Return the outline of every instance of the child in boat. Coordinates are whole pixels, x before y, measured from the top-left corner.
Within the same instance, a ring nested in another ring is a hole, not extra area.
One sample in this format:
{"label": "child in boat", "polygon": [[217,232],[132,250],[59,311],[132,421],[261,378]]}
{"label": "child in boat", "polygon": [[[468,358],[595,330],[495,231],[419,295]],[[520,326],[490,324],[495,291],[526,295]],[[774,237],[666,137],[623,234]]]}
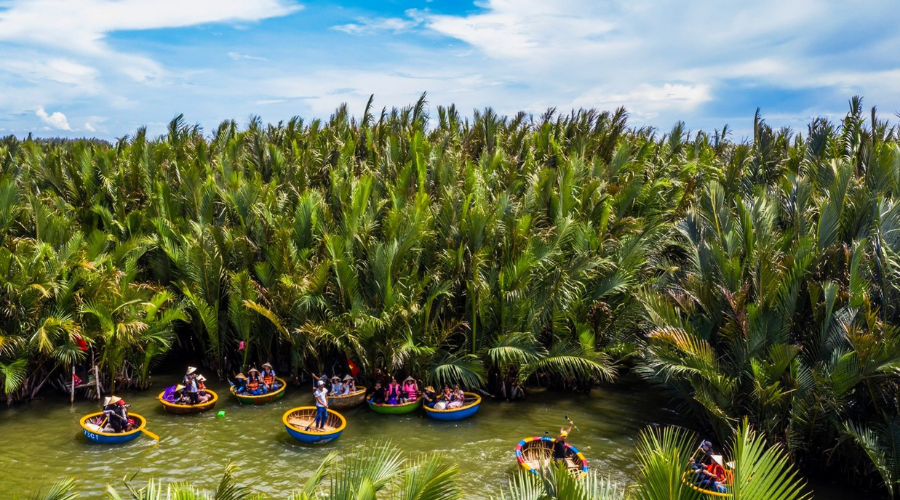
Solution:
{"label": "child in boat", "polygon": [[206,378],[202,375],[197,375],[196,379],[198,391],[198,395],[199,403],[205,403],[211,399],[211,395],[207,392],[205,384]]}
{"label": "child in boat", "polygon": [[348,395],[356,392],[355,379],[349,374],[344,377],[343,382],[344,380],[343,389],[343,395]]}
{"label": "child in boat", "polygon": [[276,389],[276,375],[272,366],[270,363],[267,362],[262,365],[263,369],[261,376],[262,380],[267,392],[270,392]]}
{"label": "child in boat", "polygon": [[387,404],[393,405],[400,404],[400,399],[402,396],[402,390],[399,384],[396,379],[392,377],[391,382],[388,387],[387,392]]}
{"label": "child in boat", "polygon": [[371,398],[373,404],[384,404],[386,400],[386,393],[385,389],[380,382],[376,381],[374,389]]}
{"label": "child in boat", "polygon": [[407,401],[415,401],[418,397],[418,388],[417,384],[415,380],[411,375],[404,380],[402,390]]}

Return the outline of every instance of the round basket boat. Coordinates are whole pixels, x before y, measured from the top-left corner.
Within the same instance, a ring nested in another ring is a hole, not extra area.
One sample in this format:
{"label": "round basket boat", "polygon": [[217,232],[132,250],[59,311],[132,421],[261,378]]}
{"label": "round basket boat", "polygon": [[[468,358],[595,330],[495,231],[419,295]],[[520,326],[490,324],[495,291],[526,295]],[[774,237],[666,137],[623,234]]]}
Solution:
{"label": "round basket boat", "polygon": [[368,404],[371,409],[376,412],[386,414],[406,414],[414,411],[422,405],[422,398],[419,398],[414,401],[401,404],[397,404],[393,405],[389,404],[376,404],[372,402],[371,396],[368,401]]}
{"label": "round basket boat", "polygon": [[319,431],[313,427],[317,411],[315,406],[293,408],[283,415],[283,422],[286,430],[294,439],[307,444],[323,444],[336,440],[342,433],[346,426],[346,419],[338,413],[330,409],[326,410],[328,414],[323,430]]}
{"label": "round basket boat", "polygon": [[465,402],[463,406],[456,408],[438,410],[438,409],[431,408],[426,405],[424,407],[427,415],[435,419],[448,421],[465,419],[473,415],[479,410],[481,402],[481,398],[478,394],[466,392]]}
{"label": "round basket boat", "polygon": [[[536,474],[544,467],[552,462],[553,446],[556,440],[555,438],[545,437],[531,437],[524,439],[517,444],[515,451],[516,459],[519,465],[524,469]],[[588,470],[588,464],[583,454],[577,448],[566,442],[566,446],[571,453],[565,461],[567,467],[571,472],[580,473],[586,473]]]}
{"label": "round basket boat", "polygon": [[344,409],[352,408],[361,405],[365,400],[366,387],[358,386],[356,391],[347,395],[335,396],[329,399],[329,408]]}
{"label": "round basket boat", "polygon": [[241,404],[254,405],[261,405],[276,401],[284,397],[285,394],[286,384],[284,380],[276,377],[276,381],[281,383],[281,387],[273,392],[257,396],[251,395],[236,394],[234,386],[230,388],[231,393],[236,397]]}
{"label": "round basket boat", "polygon": [[121,444],[135,439],[141,435],[146,423],[146,419],[140,415],[132,412],[127,415],[136,422],[136,426],[133,430],[121,433],[109,432],[100,432],[99,425],[103,423],[104,417],[103,412],[97,412],[82,417],[79,422],[87,439],[95,443],[108,444]]}
{"label": "round basket boat", "polygon": [[165,391],[159,394],[158,398],[161,403],[164,410],[169,413],[176,414],[184,414],[201,413],[213,409],[217,401],[218,397],[214,391],[207,389],[206,391],[211,397],[208,401],[194,405],[190,404],[177,404],[163,399]]}
{"label": "round basket boat", "polygon": [[[703,494],[704,495],[713,498],[733,498],[733,493],[721,493],[701,488],[690,481],[690,471],[687,471],[682,474],[681,479],[683,483],[692,489]],[[733,470],[726,469],[726,480],[725,484],[726,488],[730,490],[731,484],[733,480]]]}

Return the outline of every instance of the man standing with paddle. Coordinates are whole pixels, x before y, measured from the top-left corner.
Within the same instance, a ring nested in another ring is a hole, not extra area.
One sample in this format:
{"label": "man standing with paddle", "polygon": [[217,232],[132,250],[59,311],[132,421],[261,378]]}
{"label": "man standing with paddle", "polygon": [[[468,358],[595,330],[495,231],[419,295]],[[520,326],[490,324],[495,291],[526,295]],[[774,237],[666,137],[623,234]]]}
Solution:
{"label": "man standing with paddle", "polygon": [[323,431],[327,418],[327,412],[328,402],[327,398],[328,392],[325,386],[324,380],[319,379],[317,385],[317,387],[314,393],[316,404],[316,409],[317,411],[315,420],[316,430],[319,431]]}
{"label": "man standing with paddle", "polygon": [[575,427],[573,422],[569,420],[569,425],[568,429],[561,428],[559,434],[554,442],[553,453],[553,460],[558,461],[565,462],[568,457],[568,448],[566,444],[566,440],[573,427]]}

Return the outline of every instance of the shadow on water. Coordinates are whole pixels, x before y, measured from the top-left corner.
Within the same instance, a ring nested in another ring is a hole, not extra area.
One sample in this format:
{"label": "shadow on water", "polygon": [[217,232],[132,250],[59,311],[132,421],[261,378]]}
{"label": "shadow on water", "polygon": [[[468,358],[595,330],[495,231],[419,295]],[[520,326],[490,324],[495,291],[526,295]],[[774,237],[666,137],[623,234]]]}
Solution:
{"label": "shadow on water", "polygon": [[[4,443],[0,467],[21,472],[4,476],[5,491],[22,491],[35,482],[48,482],[61,477],[74,477],[84,498],[100,498],[108,485],[121,486],[123,478],[137,474],[137,480],[190,481],[202,488],[212,489],[229,461],[239,466],[238,482],[277,500],[300,487],[330,451],[351,453],[363,451],[365,444],[375,439],[390,440],[410,457],[432,452],[442,453],[460,465],[462,483],[466,485],[466,499],[476,499],[498,494],[515,471],[514,445],[524,437],[556,433],[565,422],[566,413],[580,428],[569,440],[586,454],[590,467],[624,484],[636,471],[634,448],[638,432],[648,424],[677,424],[679,417],[660,403],[666,399],[642,384],[623,384],[593,391],[590,395],[532,391],[525,402],[510,403],[487,398],[476,416],[461,422],[442,422],[426,418],[421,411],[407,415],[381,415],[363,406],[342,412],[349,424],[339,440],[322,446],[307,446],[292,440],[283,429],[282,414],[292,407],[314,404],[310,390],[290,384],[284,400],[264,406],[241,406],[230,396],[225,383],[214,383],[210,387],[221,395],[214,411],[193,415],[172,415],[164,412],[155,398],[161,389],[123,395],[134,411],[148,418],[147,429],[163,438],[159,444],[145,437],[120,446],[96,445],[85,440],[78,424],[79,417],[97,410],[97,403],[77,402],[72,408],[62,397],[50,396],[43,400],[0,411],[0,442]],[[817,498],[854,498],[843,493],[840,497],[822,495]],[[225,410],[225,418],[216,418],[217,410]]]}

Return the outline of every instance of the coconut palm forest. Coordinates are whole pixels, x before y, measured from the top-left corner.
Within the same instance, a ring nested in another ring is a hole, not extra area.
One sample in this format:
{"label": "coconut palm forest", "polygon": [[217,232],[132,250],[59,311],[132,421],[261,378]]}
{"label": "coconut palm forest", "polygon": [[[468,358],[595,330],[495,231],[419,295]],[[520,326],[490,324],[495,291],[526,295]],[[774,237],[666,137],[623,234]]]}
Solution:
{"label": "coconut palm forest", "polygon": [[724,442],[748,426],[806,477],[830,477],[883,496],[900,490],[900,129],[858,97],[850,98],[843,118],[813,118],[804,129],[772,128],[758,110],[749,133],[691,130],[680,122],[671,127],[630,126],[626,110],[585,109],[504,116],[489,108],[473,112],[428,104],[425,94],[414,105],[392,109],[339,107],[328,120],[300,118],[267,125],[257,116],[204,130],[182,115],[172,119],[165,134],[151,137],[144,127],[116,140],[0,138],[0,386],[5,405],[23,405],[63,387],[74,366],[96,366],[105,390],[148,390],[156,368],[181,357],[199,358],[206,373],[223,378],[270,360],[286,379],[309,380],[309,373],[346,373],[352,363],[364,381],[378,370],[439,385],[457,383],[503,399],[521,390],[586,391],[626,379],[663,388],[687,427]]}

